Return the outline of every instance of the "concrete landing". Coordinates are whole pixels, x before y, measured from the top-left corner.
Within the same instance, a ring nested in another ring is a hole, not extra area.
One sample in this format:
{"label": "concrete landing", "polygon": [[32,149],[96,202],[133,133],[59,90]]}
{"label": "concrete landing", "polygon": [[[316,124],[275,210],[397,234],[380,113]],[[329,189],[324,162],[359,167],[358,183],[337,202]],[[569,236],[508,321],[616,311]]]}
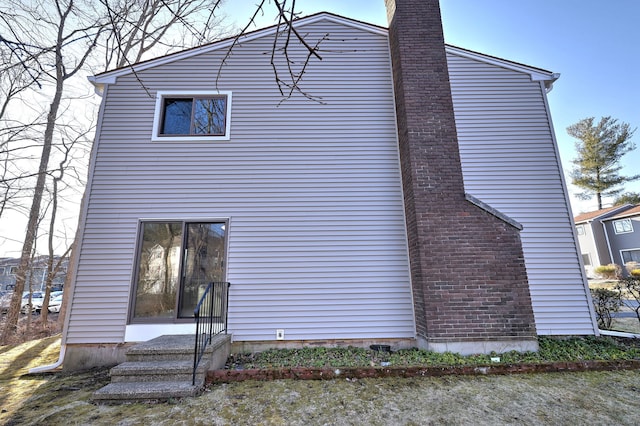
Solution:
{"label": "concrete landing", "polygon": [[140,400],[180,398],[197,395],[203,387],[207,371],[222,368],[230,352],[231,340],[231,335],[218,335],[213,337],[212,342],[206,349],[197,371],[195,386],[192,383],[193,356],[195,335],[166,335],[135,345],[127,350],[125,362],[111,369],[111,383],[95,392],[92,397],[94,401],[112,403]]}

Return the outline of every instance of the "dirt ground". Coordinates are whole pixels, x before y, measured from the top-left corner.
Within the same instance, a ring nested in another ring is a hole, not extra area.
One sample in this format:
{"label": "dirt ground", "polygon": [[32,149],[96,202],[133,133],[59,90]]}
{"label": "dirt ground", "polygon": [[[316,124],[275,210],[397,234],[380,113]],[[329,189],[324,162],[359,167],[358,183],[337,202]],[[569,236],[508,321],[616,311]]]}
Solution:
{"label": "dirt ground", "polygon": [[96,405],[90,399],[90,393],[109,382],[107,368],[74,374],[53,374],[25,375],[29,368],[54,362],[59,351],[59,335],[10,347],[0,347],[0,424],[9,425],[302,425],[426,425],[431,424],[454,425],[546,425],[569,424],[636,425],[640,416],[640,370],[629,371],[461,377],[452,376],[440,377],[310,381],[283,380],[268,382],[251,381],[210,386],[201,396],[159,403],[132,403],[121,405]]}
{"label": "dirt ground", "polygon": [[0,347],[0,424],[11,425],[300,425],[308,426],[319,425],[546,425],[569,424],[635,425],[640,423],[640,370],[627,371],[462,377],[451,376],[441,377],[311,381],[284,380],[268,382],[251,381],[211,386],[199,397],[163,402],[132,403],[121,405],[97,405],[90,400],[91,393],[109,382],[108,368],[72,374],[54,373],[27,376],[28,368],[56,362],[60,347],[59,335],[44,337],[57,333],[57,314],[51,314],[49,324],[43,328],[37,315],[22,315],[14,345]]}

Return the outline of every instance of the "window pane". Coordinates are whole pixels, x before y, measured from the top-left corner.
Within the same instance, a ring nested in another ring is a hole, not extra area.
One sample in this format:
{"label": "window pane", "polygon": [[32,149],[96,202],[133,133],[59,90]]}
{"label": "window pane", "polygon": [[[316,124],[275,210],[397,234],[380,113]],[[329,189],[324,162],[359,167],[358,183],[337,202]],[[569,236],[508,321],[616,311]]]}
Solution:
{"label": "window pane", "polygon": [[613,222],[614,228],[616,234],[621,233],[633,232],[632,224],[630,219],[621,219],[623,220],[618,220]]}
{"label": "window pane", "polygon": [[192,317],[194,309],[209,283],[224,280],[225,236],[225,223],[189,223],[187,227],[187,243],[184,277],[184,286],[181,296],[179,317]]}
{"label": "window pane", "polygon": [[171,135],[186,135],[190,134],[190,130],[192,107],[193,100],[189,98],[185,99],[170,99],[166,98],[164,102],[164,120],[161,133]]}
{"label": "window pane", "polygon": [[194,120],[194,134],[221,135],[225,135],[226,98],[218,97],[220,98],[204,99],[195,99]]}
{"label": "window pane", "polygon": [[589,266],[591,265],[590,258],[589,254],[582,254],[582,256],[583,262],[585,266]]}
{"label": "window pane", "polygon": [[631,250],[629,251],[623,251],[622,254],[623,261],[624,263],[631,262],[636,262],[640,263],[640,250]]}
{"label": "window pane", "polygon": [[182,237],[182,225],[179,221],[171,223],[144,223],[143,228],[142,244],[139,255],[138,278],[136,289],[136,295],[134,313],[134,318],[173,318],[175,314],[176,298],[179,284],[180,253]]}

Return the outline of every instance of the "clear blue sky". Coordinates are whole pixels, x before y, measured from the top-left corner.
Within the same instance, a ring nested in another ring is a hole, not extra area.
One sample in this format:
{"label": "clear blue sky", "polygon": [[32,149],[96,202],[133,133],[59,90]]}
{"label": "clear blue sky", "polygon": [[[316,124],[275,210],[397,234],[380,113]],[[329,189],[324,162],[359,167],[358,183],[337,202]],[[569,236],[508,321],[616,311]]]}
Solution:
{"label": "clear blue sky", "polygon": [[[633,127],[640,127],[640,0],[440,0],[446,43],[549,70],[562,75],[548,96],[564,169],[568,171],[575,156],[574,142],[566,133],[567,126],[592,115],[597,118],[608,115],[628,123]],[[386,26],[386,12],[383,0],[296,0],[296,7],[304,16],[321,11],[327,11],[374,24]],[[240,26],[245,23],[257,0],[228,0],[227,15]],[[623,162],[625,174],[640,174],[640,147],[627,155]],[[596,209],[595,201],[580,202],[571,196],[574,213]],[[273,24],[273,15],[268,13],[259,21],[260,27]],[[640,192],[640,182],[628,185],[627,190]],[[640,129],[633,139],[640,146]]]}

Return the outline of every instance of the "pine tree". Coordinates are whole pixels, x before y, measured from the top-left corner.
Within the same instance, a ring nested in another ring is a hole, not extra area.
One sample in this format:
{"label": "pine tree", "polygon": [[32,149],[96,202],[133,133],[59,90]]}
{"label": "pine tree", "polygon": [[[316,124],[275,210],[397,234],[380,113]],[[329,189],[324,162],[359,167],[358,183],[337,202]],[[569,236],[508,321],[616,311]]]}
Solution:
{"label": "pine tree", "polygon": [[640,204],[640,193],[629,192],[625,192],[614,199],[613,205],[616,206],[620,205],[631,204],[635,205]]}
{"label": "pine tree", "polygon": [[621,170],[620,160],[627,153],[635,149],[635,144],[630,140],[634,132],[627,123],[618,123],[618,120],[608,117],[602,117],[598,123],[594,125],[594,118],[590,117],[582,120],[568,127],[567,131],[569,135],[577,139],[576,146],[578,157],[573,161],[574,167],[571,174],[573,184],[585,190],[577,195],[580,199],[591,199],[595,193],[598,204],[598,209],[602,209],[602,198],[616,195],[623,191],[623,184],[640,179],[640,175],[628,176],[619,175]]}

